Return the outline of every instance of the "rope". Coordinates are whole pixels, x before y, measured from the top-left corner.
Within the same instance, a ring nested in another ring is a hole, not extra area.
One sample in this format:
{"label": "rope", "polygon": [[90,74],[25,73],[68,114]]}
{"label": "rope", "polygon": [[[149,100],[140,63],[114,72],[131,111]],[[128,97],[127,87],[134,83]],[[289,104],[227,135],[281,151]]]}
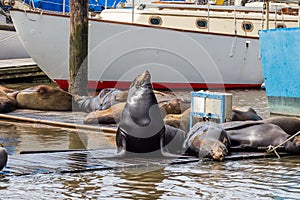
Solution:
{"label": "rope", "polygon": [[258,147],[258,149],[262,149],[265,148],[268,153],[270,153],[274,151],[274,152],[279,159],[280,157],[280,156],[276,150],[276,149],[284,147],[282,145],[289,141],[295,137],[300,134],[300,131],[299,131],[293,135],[285,140],[281,143],[278,145],[274,147],[275,146],[270,145],[266,147]]}

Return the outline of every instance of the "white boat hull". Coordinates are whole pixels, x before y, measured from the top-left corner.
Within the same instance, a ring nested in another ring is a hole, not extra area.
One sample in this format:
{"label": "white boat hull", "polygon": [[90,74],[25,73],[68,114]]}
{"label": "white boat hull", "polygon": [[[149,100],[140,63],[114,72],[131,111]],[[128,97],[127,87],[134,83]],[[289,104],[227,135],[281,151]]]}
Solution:
{"label": "white boat hull", "polygon": [[18,36],[16,31],[2,30],[0,30],[0,59],[5,59],[24,58],[28,58],[29,56],[23,45]]}
{"label": "white boat hull", "polygon": [[[163,28],[157,28],[142,25],[95,20],[89,20],[89,36],[88,75],[90,88],[100,88],[111,87],[126,88],[136,75],[147,69],[151,74],[154,87],[159,88],[227,88],[258,87],[263,81],[258,38],[241,37],[219,34],[194,32]],[[29,54],[42,70],[52,79],[56,81],[64,88],[69,78],[69,18],[61,15],[45,14],[12,10],[11,14],[17,31]]]}

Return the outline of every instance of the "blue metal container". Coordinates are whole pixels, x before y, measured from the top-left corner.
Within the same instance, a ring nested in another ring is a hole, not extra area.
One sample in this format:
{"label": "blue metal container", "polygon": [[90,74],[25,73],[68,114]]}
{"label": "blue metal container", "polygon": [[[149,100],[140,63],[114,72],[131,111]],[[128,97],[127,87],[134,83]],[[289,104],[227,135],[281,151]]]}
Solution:
{"label": "blue metal container", "polygon": [[264,30],[259,33],[260,45],[260,52],[261,54],[263,71],[265,82],[266,93],[271,113],[300,116],[300,28],[284,28],[280,29]]}

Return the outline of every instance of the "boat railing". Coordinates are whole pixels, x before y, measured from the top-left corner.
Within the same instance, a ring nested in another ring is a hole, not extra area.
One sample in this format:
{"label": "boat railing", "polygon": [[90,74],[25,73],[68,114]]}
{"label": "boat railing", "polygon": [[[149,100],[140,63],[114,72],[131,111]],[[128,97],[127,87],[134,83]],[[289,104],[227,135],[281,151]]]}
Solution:
{"label": "boat railing", "polygon": [[[139,7],[138,5],[138,9],[155,8],[160,9],[158,10],[169,9],[178,9],[197,10],[203,10],[218,11],[222,12],[225,11],[231,11],[235,9],[236,12],[250,12],[248,11],[255,12],[262,12],[262,8],[260,7],[252,6],[254,7],[246,6],[248,7],[243,6],[239,6],[233,5],[234,6],[220,5],[209,5],[211,4],[206,5],[186,4],[171,4],[147,3],[141,3]],[[270,8],[270,12],[277,12],[277,13],[282,9],[279,7],[273,7],[275,8]]]}

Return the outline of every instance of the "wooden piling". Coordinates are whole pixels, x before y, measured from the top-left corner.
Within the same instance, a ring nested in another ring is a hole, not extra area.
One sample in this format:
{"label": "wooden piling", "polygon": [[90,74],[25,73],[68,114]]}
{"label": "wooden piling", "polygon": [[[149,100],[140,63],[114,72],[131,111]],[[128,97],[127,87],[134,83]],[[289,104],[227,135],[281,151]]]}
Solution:
{"label": "wooden piling", "polygon": [[87,95],[87,91],[88,87],[87,85],[88,81],[88,61],[87,57],[88,53],[88,0],[83,0],[79,1],[70,1],[70,44],[69,67],[69,73],[70,77],[69,84],[69,92],[72,94]]}

